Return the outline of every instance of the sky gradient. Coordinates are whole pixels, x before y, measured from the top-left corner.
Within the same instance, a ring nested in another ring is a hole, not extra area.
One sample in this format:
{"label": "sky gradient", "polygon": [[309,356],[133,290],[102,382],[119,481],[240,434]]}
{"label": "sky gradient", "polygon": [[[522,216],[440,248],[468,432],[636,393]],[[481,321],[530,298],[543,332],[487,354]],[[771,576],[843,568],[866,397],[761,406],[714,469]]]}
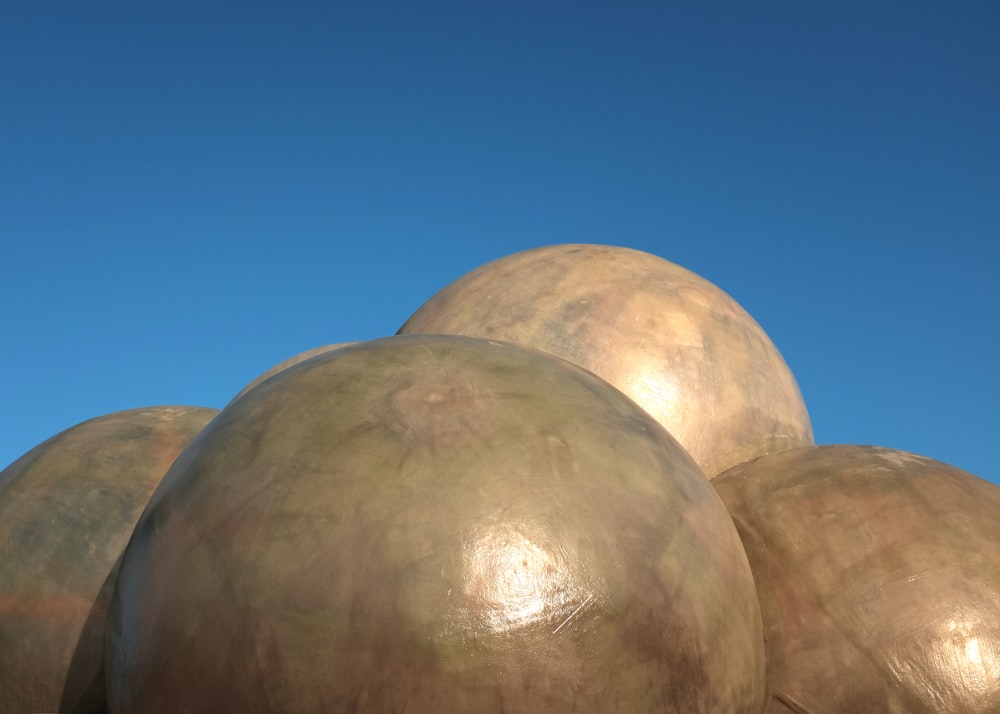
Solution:
{"label": "sky gradient", "polygon": [[937,458],[996,482],[1000,475],[993,453],[999,419],[1000,295],[1000,6],[995,3],[621,3],[222,3],[9,3],[0,22],[0,238],[0,369],[5,415],[0,423],[0,469],[54,434],[92,417],[139,406],[174,404],[221,407],[255,376],[294,354],[324,344],[391,335],[433,293],[469,270],[509,253],[551,243],[604,243],[646,250],[689,268],[724,289],[759,321],[789,363],[809,409],[817,443],[879,444]]}

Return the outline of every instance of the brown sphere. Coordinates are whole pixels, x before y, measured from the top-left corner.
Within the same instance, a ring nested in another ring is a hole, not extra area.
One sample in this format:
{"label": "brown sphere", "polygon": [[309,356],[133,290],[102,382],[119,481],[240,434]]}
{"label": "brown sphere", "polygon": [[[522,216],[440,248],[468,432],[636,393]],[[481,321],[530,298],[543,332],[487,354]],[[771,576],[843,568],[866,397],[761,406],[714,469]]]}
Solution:
{"label": "brown sphere", "polygon": [[114,413],[81,423],[45,441],[0,472],[0,540],[3,550],[0,572],[0,712],[104,712],[104,635],[107,613],[121,555],[150,496],[177,455],[219,410],[188,407],[154,407]]}
{"label": "brown sphere", "polygon": [[297,354],[273,366],[258,376],[245,386],[234,396],[230,402],[237,400],[254,387],[278,373],[308,359],[330,351],[355,344],[357,342],[341,342],[322,346],[310,349]]}
{"label": "brown sphere", "polygon": [[884,448],[857,446],[822,446],[774,454],[734,468],[712,481],[733,515],[755,573],[764,617],[772,698],[768,713],[817,712],[996,713],[1000,706],[1000,488],[959,469],[925,457]]}
{"label": "brown sphere", "polygon": [[192,711],[287,712],[610,712],[759,712],[765,698],[763,641],[752,577],[731,519],[706,478],[674,439],[636,405],[597,377],[549,355],[504,343],[452,336],[404,336],[375,340],[314,357],[272,377],[228,406],[172,468],[138,527],[121,569],[109,626],[109,701],[116,714]]}
{"label": "brown sphere", "polygon": [[767,453],[813,444],[810,420],[795,379],[775,346],[754,319],[722,290],[688,270],[656,256],[628,248],[594,245],[553,245],[514,254],[489,263],[469,273],[439,291],[408,319],[399,333],[451,333],[508,341],[549,352],[594,372],[635,400],[679,441],[710,478],[734,465]]}

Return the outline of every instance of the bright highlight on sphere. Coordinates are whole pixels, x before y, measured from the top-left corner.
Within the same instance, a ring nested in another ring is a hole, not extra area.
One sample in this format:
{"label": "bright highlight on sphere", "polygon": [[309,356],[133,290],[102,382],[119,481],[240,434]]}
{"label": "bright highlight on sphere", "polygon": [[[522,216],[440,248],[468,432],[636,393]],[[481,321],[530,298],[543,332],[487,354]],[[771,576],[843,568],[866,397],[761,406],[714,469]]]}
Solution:
{"label": "bright highlight on sphere", "polygon": [[595,375],[549,355],[508,344],[457,336],[421,335],[384,338],[328,352],[283,370],[231,403],[175,463],[136,530],[121,569],[109,627],[109,705],[119,714],[189,711],[292,712],[356,711],[365,712],[697,712],[757,714],[764,701],[764,652],[759,608],[748,563],[729,515],[704,474],[669,434],[630,400]]}
{"label": "bright highlight on sphere", "polygon": [[733,515],[757,580],[766,633],[770,687],[777,697],[809,711],[904,711],[915,714],[946,712],[983,713],[1000,711],[1000,492],[999,487],[954,467],[919,455],[879,447],[838,445],[807,448],[774,454],[734,468],[712,481]]}
{"label": "bright highlight on sphere", "polygon": [[813,444],[811,424],[797,384],[782,356],[757,322],[724,291],[688,270],[649,253],[613,246],[568,244],[542,247],[503,257],[473,270],[437,292],[400,327],[399,334],[434,333],[458,334],[506,341],[545,351],[592,371],[622,391],[658,420],[685,448],[710,478],[732,466],[765,454]]}

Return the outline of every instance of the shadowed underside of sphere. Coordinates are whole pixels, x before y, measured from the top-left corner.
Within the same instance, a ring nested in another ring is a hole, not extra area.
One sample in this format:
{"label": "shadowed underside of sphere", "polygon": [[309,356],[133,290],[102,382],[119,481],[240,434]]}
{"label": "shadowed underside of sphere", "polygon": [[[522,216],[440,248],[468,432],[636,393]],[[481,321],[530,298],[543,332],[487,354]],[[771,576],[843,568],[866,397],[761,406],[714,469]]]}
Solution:
{"label": "shadowed underside of sphere", "polygon": [[72,712],[76,714],[104,711],[104,629],[119,559],[151,494],[177,455],[219,410],[190,407],[154,407],[119,412],[86,421],[47,440],[0,472],[0,620],[0,712]]}
{"label": "shadowed underside of sphere", "polygon": [[507,344],[454,336],[403,336],[376,340],[321,355],[279,373],[229,405],[164,478],[127,551],[113,602],[109,632],[109,698],[117,714],[193,711],[291,712],[759,712],[764,700],[763,642],[752,577],[732,522],[705,476],[669,435],[632,402],[594,375],[548,355]]}
{"label": "shadowed underside of sphere", "polygon": [[981,713],[1000,711],[1000,493],[998,487],[947,464],[905,452],[866,446],[822,446],[774,454],[734,468],[712,481],[732,513],[754,571],[759,592],[768,647],[769,685],[775,696],[767,712],[904,712],[911,714],[946,712]]}
{"label": "shadowed underside of sphere", "polygon": [[636,250],[610,246],[569,244],[537,248],[495,260],[461,277],[434,295],[406,321],[399,333],[451,333],[508,341],[552,353],[599,375],[637,402],[681,443],[710,478],[734,465],[768,453],[813,444],[811,425],[800,391],[785,361],[761,327],[725,292],[692,272],[656,256]]}

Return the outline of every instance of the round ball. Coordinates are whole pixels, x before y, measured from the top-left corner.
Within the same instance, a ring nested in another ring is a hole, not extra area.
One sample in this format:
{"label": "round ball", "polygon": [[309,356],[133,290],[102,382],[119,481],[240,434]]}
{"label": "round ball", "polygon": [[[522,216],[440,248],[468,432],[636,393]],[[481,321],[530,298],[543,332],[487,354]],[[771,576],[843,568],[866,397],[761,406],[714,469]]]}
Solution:
{"label": "round ball", "polygon": [[121,555],[149,498],[174,459],[218,411],[192,407],[156,407],[119,412],[83,422],[35,447],[0,473],[0,542],[3,548],[0,573],[0,712],[61,711],[83,713],[104,711],[104,635],[107,613]]}
{"label": "round ball", "polygon": [[751,573],[731,519],[707,479],[671,437],[634,403],[594,375],[550,356],[508,344],[451,336],[404,336],[376,340],[322,354],[279,373],[228,406],[166,476],[126,553],[112,609],[109,637],[110,703],[117,714],[189,711],[294,712],[716,712],[758,712],[764,700],[763,639]]}
{"label": "round ball", "polygon": [[262,382],[292,366],[316,356],[337,349],[355,344],[357,342],[345,342],[326,345],[309,349],[293,356],[273,366],[258,376],[240,390],[230,401],[235,401],[241,397],[247,392]]}
{"label": "round ball", "polygon": [[628,248],[594,245],[553,245],[510,255],[475,269],[438,292],[411,316],[399,333],[451,333],[508,341],[549,352],[596,373],[637,402],[679,441],[710,478],[734,465],[768,453],[813,444],[810,421],[796,382],[785,361],[758,323],[725,292],[701,277],[660,257]]}
{"label": "round ball", "polygon": [[713,482],[733,515],[754,571],[764,616],[773,712],[906,712],[912,714],[946,712],[984,713],[1000,710],[1000,488],[968,473],[929,458],[890,449],[859,446],[823,446],[775,454],[732,469]]}

